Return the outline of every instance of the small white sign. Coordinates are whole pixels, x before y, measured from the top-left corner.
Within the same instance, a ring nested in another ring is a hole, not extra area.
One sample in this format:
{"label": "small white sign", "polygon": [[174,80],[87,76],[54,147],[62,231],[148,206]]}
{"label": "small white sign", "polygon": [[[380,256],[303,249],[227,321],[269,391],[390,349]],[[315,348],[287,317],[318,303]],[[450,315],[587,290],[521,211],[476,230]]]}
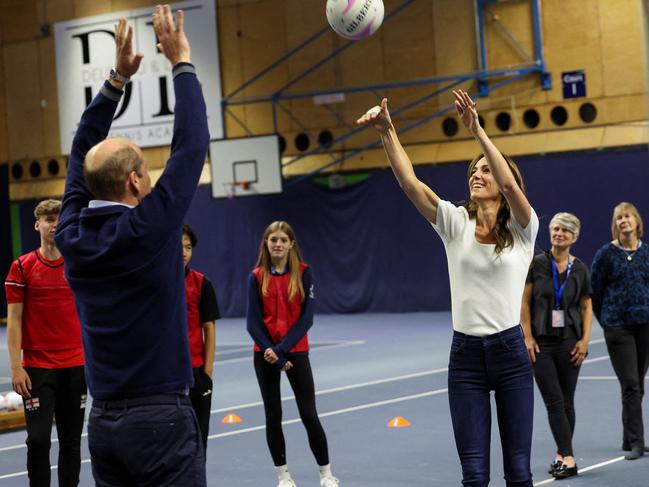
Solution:
{"label": "small white sign", "polygon": [[315,95],[313,98],[313,103],[317,105],[329,104],[342,103],[345,101],[345,93],[328,93],[330,94]]}
{"label": "small white sign", "polygon": [[[114,26],[120,17],[126,17],[134,30],[133,40],[134,50],[145,55],[139,70],[127,86],[116,113],[109,136],[126,136],[142,147],[170,145],[173,129],[173,111],[175,100],[170,62],[156,48],[156,38],[152,24],[153,7],[140,9],[119,12],[55,23],[55,36],[60,129],[61,152],[68,153],[82,112],[99,90],[115,60]],[[210,134],[212,138],[223,137],[221,110],[221,89],[217,37],[215,2],[211,0],[192,0],[172,4],[172,10],[182,9],[185,13],[185,30],[191,45],[192,62],[196,67],[206,102]]]}

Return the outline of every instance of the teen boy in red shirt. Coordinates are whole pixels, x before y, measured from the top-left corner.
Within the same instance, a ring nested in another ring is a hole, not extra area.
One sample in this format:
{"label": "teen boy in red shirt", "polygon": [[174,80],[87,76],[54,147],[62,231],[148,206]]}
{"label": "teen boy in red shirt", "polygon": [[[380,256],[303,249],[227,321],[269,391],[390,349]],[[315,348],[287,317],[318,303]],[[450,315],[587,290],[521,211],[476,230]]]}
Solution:
{"label": "teen boy in red shirt", "polygon": [[64,276],[63,259],[54,242],[54,234],[58,221],[61,203],[51,199],[40,202],[35,209],[35,228],[40,234],[41,246],[13,262],[5,282],[5,288],[8,306],[7,339],[11,365],[13,389],[23,397],[27,434],[27,468],[31,487],[49,487],[51,470],[49,456],[52,424],[55,417],[59,443],[58,478],[60,487],[78,486],[80,469],[80,441],[85,412],[86,386],[84,375],[84,361],[79,323],[72,293]]}

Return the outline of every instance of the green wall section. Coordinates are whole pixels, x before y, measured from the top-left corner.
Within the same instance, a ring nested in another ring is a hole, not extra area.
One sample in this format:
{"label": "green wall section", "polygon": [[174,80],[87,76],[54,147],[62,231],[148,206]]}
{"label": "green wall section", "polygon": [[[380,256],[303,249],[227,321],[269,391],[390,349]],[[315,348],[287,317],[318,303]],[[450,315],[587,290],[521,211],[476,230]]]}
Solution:
{"label": "green wall section", "polygon": [[19,208],[17,203],[11,203],[10,206],[11,233],[12,237],[12,242],[13,258],[16,259],[22,254],[21,229],[20,223]]}

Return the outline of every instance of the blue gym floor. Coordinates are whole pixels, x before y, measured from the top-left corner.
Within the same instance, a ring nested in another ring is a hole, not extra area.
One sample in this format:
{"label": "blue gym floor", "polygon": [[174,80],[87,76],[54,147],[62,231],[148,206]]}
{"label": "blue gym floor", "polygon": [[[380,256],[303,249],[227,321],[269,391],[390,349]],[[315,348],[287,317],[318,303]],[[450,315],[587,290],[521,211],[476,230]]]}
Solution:
{"label": "blue gym floor", "polygon": [[[450,313],[413,313],[403,314],[318,315],[310,335],[312,346],[311,357],[318,394],[318,408],[328,438],[332,468],[344,487],[460,486],[460,469],[451,428],[446,389],[446,371],[451,334]],[[217,358],[214,374],[215,391],[207,461],[208,486],[275,487],[276,478],[265,440],[263,412],[252,366],[250,341],[242,318],[217,321]],[[582,368],[576,399],[577,423],[574,444],[581,476],[562,481],[562,487],[649,487],[649,456],[631,462],[623,460],[621,448],[621,411],[619,387],[613,373],[599,326],[595,326],[588,359]],[[308,447],[305,432],[299,421],[289,385],[283,384],[285,431],[289,467],[298,487],[318,487],[317,467]],[[0,434],[0,487],[28,485],[25,469],[25,431]],[[555,451],[543,404],[537,390],[532,462],[535,485],[546,485],[554,481],[546,471]],[[504,486],[497,423],[494,416],[492,438],[492,486]],[[0,391],[10,390],[6,344],[3,329],[0,338]],[[81,486],[94,486],[85,435],[82,444]],[[387,428],[388,420],[401,415],[412,423],[408,428]],[[221,419],[229,413],[236,413],[244,420],[241,424],[222,424]],[[57,445],[54,441],[51,460],[56,463]],[[52,486],[58,485],[54,471]]]}

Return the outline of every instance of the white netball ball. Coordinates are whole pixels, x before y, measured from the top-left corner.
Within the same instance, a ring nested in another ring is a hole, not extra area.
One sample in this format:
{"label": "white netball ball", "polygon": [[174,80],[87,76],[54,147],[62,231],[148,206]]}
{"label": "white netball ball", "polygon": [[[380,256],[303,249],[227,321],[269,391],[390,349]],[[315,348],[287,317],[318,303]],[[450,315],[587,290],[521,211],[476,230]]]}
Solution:
{"label": "white netball ball", "polygon": [[23,408],[23,398],[17,393],[13,391],[7,393],[5,397],[5,402],[6,400],[8,410],[18,410]]}
{"label": "white netball ball", "polygon": [[382,0],[327,0],[326,9],[327,20],[334,31],[341,36],[347,39],[354,40],[359,40],[367,38],[375,32],[380,26],[384,17],[384,6]]}

